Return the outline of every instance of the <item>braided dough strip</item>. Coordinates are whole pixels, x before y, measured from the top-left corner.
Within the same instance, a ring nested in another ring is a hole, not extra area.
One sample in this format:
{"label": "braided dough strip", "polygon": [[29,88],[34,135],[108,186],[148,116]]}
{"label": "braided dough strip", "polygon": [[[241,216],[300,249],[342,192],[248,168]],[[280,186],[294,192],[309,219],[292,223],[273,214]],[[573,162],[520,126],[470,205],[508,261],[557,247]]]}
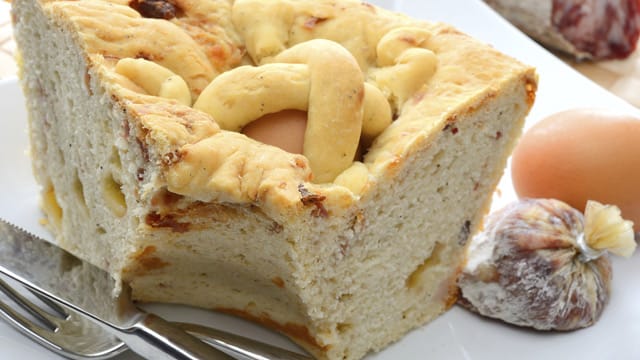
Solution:
{"label": "braided dough strip", "polygon": [[173,99],[187,106],[191,106],[192,99],[190,90],[187,84],[182,77],[161,65],[141,58],[137,59],[131,58],[123,58],[118,61],[115,68],[116,73],[120,74],[128,78],[147,92],[148,94],[169,99]]}
{"label": "braided dough strip", "polygon": [[372,71],[372,76],[376,83],[387,93],[390,100],[399,108],[415,93],[430,79],[437,69],[437,58],[433,51],[426,48],[426,43],[432,34],[428,30],[412,27],[401,27],[390,31],[381,38],[376,47],[377,59],[377,65],[381,67]]}
{"label": "braided dough strip", "polygon": [[239,132],[247,124],[265,115],[287,109],[292,109],[306,111],[309,105],[309,92],[310,86],[308,66],[300,64],[283,64],[279,63],[260,66],[242,66],[221,74],[205,88],[193,106],[195,109],[203,111],[211,115],[222,129]]}
{"label": "braided dough strip", "polygon": [[317,39],[298,44],[280,53],[273,60],[277,62],[294,63],[305,63],[309,65],[310,77],[309,102],[307,130],[305,132],[303,154],[308,158],[316,182],[329,182],[352,164],[358,148],[363,116],[364,84],[364,77],[357,62],[345,48],[334,42],[321,39]]}
{"label": "braided dough strip", "polygon": [[224,130],[239,131],[250,122],[264,115],[287,109],[308,111],[308,121],[305,133],[303,153],[309,161],[316,182],[330,182],[351,165],[357,151],[361,130],[364,138],[370,141],[391,123],[391,112],[388,102],[375,86],[364,84],[364,77],[357,63],[351,54],[339,44],[328,40],[316,39],[295,46],[280,53],[273,59],[274,63],[257,66],[243,66],[222,74],[209,85],[194,104],[194,108],[209,113]]}

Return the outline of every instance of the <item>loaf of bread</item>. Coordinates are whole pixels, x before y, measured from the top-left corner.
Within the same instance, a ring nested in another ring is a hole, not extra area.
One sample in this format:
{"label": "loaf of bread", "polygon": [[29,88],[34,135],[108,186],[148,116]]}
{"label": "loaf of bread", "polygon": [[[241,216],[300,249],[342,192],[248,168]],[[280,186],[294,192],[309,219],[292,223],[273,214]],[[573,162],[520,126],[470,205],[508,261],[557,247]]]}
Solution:
{"label": "loaf of bread", "polygon": [[[136,300],[185,304],[240,315],[284,333],[319,359],[357,359],[380,349],[441,314],[457,300],[456,282],[468,237],[477,229],[535,96],[537,80],[534,70],[445,24],[419,21],[355,0],[84,0],[80,1],[14,0],[12,4],[16,38],[20,53],[21,81],[27,100],[34,173],[42,189],[42,202],[49,226],[61,246],[129,283]],[[247,137],[238,130],[253,117],[288,109],[308,111],[304,154],[294,154]]]}

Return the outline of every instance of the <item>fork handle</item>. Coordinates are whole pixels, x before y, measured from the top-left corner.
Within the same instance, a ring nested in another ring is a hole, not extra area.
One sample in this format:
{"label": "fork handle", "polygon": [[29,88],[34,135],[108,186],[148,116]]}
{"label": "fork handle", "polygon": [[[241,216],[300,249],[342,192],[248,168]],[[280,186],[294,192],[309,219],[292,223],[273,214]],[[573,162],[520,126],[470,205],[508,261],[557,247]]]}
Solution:
{"label": "fork handle", "polygon": [[143,313],[138,322],[131,327],[121,339],[128,345],[130,349],[146,358],[153,359],[161,359],[170,358],[182,360],[199,360],[203,359],[220,360],[234,359],[221,351],[203,342],[174,325],[159,317],[148,313]]}

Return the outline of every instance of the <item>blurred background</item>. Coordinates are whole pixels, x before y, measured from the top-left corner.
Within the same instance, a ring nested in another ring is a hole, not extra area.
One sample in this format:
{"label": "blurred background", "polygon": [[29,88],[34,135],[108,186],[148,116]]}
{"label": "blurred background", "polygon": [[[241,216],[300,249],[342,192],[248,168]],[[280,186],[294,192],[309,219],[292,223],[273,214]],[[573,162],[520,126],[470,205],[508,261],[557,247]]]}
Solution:
{"label": "blurred background", "polygon": [[0,79],[6,78],[15,74],[17,70],[13,57],[13,53],[15,50],[15,46],[12,40],[12,34],[10,14],[9,10],[10,8],[10,4],[6,2],[0,1]]}

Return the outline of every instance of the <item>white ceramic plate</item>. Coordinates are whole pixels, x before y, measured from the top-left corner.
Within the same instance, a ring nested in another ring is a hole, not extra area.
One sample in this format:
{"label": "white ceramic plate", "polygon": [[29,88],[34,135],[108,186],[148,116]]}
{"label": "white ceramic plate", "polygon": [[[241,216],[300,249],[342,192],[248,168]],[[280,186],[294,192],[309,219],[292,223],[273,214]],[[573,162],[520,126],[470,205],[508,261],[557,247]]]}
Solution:
{"label": "white ceramic plate", "polygon": [[[628,260],[615,260],[612,299],[598,323],[587,329],[566,333],[540,333],[508,326],[496,321],[486,320],[457,307],[429,324],[413,331],[400,341],[378,354],[371,355],[369,359],[383,360],[400,359],[468,360],[499,359],[640,359],[640,345],[636,344],[640,336],[640,288],[640,253]],[[521,60],[537,67],[540,77],[540,85],[537,99],[526,126],[551,113],[569,108],[584,106],[609,108],[640,114],[638,110],[610,94],[577,73],[516,30],[478,0],[420,1],[391,1],[379,0],[374,3],[409,14],[414,17],[452,23],[462,30]],[[39,224],[38,191],[32,176],[27,150],[26,117],[21,92],[15,79],[0,83],[0,216],[19,224],[45,237],[51,237]],[[240,320],[226,316],[183,307],[154,305],[151,309],[170,319],[204,323],[292,349],[297,349],[282,336]],[[42,360],[59,358],[26,339],[7,325],[0,321],[0,359],[24,358]],[[500,196],[496,197],[495,207],[514,199],[510,178],[506,175],[500,186]],[[119,359],[133,359],[134,355],[124,354]]]}

